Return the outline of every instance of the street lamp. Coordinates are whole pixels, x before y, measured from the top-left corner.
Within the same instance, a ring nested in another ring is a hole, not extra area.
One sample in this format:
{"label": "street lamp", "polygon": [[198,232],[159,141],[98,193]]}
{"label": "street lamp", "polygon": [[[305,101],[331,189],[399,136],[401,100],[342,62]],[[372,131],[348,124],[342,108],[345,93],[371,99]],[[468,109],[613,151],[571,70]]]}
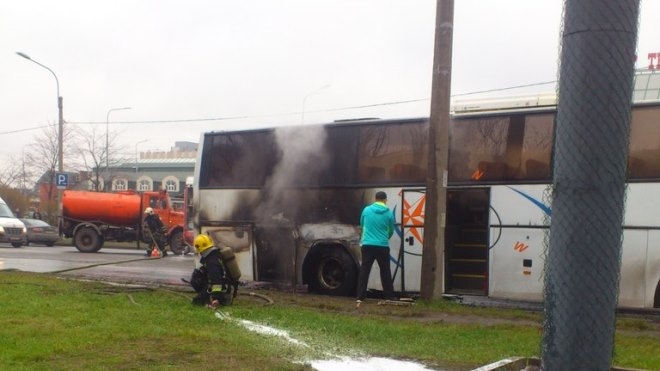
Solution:
{"label": "street lamp", "polygon": [[135,143],[135,159],[136,177],[136,191],[137,189],[137,183],[138,165],[138,152],[137,147],[138,149],[138,144],[143,143],[149,140],[150,139],[145,139]]}
{"label": "street lamp", "polygon": [[307,98],[331,86],[330,84],[327,84],[309,93],[305,96],[303,100],[302,107],[301,124],[304,124],[305,116],[305,110],[306,102]]}
{"label": "street lamp", "polygon": [[109,117],[111,112],[121,110],[129,110],[132,108],[130,107],[122,107],[120,108],[113,108],[108,110],[106,117],[106,149],[106,168],[109,168]]}
{"label": "street lamp", "polygon": [[60,95],[59,85],[59,81],[56,74],[48,67],[32,59],[24,53],[20,52],[16,52],[16,54],[48,70],[55,78],[56,82],[58,102],[59,118],[58,148],[58,169],[61,174],[64,170],[63,161],[63,99]]}

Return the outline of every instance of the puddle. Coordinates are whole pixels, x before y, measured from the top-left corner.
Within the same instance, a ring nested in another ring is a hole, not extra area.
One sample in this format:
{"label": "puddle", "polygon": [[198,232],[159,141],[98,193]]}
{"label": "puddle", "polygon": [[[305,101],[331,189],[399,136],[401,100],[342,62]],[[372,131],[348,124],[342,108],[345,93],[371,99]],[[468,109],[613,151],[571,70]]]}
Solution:
{"label": "puddle", "polygon": [[0,270],[17,270],[41,273],[46,273],[58,270],[67,269],[75,266],[69,262],[59,261],[44,259],[10,258],[12,259],[0,260]]}
{"label": "puddle", "polygon": [[418,363],[413,362],[396,360],[387,358],[373,357],[374,358],[358,359],[322,360],[314,361],[309,362],[314,369],[320,371],[334,371],[340,369],[344,371],[413,371],[432,370]]}
{"label": "puddle", "polygon": [[[442,370],[430,369],[421,364],[409,361],[404,361],[379,357],[355,357],[351,358],[332,354],[326,354],[328,359],[305,361],[303,362],[311,365],[316,371],[334,371],[340,369],[343,371],[427,371],[440,371]],[[228,314],[218,310],[214,312],[217,319],[235,322],[250,331],[258,333],[267,336],[279,337],[291,344],[302,347],[311,348],[307,343],[291,337],[287,331],[256,323],[248,320],[234,319]]]}

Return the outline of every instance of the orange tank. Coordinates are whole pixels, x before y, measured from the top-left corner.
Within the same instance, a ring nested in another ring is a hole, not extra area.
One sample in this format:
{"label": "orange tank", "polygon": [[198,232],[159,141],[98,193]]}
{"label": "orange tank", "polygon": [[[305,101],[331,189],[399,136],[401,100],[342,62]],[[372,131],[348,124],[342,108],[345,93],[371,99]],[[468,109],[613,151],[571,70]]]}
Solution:
{"label": "orange tank", "polygon": [[78,221],[97,222],[117,226],[135,227],[141,223],[142,217],[142,210],[141,195],[131,191],[120,192],[116,193],[94,192],[70,190],[64,190],[62,198],[62,213],[63,217],[73,219]]}

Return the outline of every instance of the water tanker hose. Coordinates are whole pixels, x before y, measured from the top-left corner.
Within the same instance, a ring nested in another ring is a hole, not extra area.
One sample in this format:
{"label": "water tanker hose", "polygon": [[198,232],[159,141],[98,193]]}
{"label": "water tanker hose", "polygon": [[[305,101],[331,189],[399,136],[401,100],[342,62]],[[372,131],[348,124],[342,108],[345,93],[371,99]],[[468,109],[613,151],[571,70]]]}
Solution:
{"label": "water tanker hose", "polygon": [[61,273],[91,268],[100,266],[120,264],[134,262],[138,261],[151,260],[162,259],[162,257],[151,257],[147,259],[143,258],[132,259],[113,262],[100,263],[78,267],[70,268],[57,271],[53,271],[48,273]]}
{"label": "water tanker hose", "polygon": [[[146,258],[140,258],[138,259],[133,259],[125,260],[114,262],[101,263],[72,268],[57,271],[49,272],[55,274],[68,272],[72,271],[86,269],[101,266],[108,265],[112,265],[133,262],[140,261],[144,261]],[[252,292],[239,292],[238,295],[244,296],[255,297],[264,300],[266,305],[271,305],[275,302],[269,297],[265,295]],[[147,260],[151,260],[162,259],[162,257],[148,258]],[[188,280],[184,278],[181,278],[181,281],[190,284]]]}

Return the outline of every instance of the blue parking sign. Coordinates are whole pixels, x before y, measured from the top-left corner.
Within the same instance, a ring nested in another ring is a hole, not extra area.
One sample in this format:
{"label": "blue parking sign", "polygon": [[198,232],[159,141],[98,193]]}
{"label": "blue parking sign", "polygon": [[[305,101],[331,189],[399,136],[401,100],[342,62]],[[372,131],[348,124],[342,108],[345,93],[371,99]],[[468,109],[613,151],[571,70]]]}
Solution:
{"label": "blue parking sign", "polygon": [[56,173],[56,182],[57,188],[66,188],[68,184],[68,174],[64,173]]}

